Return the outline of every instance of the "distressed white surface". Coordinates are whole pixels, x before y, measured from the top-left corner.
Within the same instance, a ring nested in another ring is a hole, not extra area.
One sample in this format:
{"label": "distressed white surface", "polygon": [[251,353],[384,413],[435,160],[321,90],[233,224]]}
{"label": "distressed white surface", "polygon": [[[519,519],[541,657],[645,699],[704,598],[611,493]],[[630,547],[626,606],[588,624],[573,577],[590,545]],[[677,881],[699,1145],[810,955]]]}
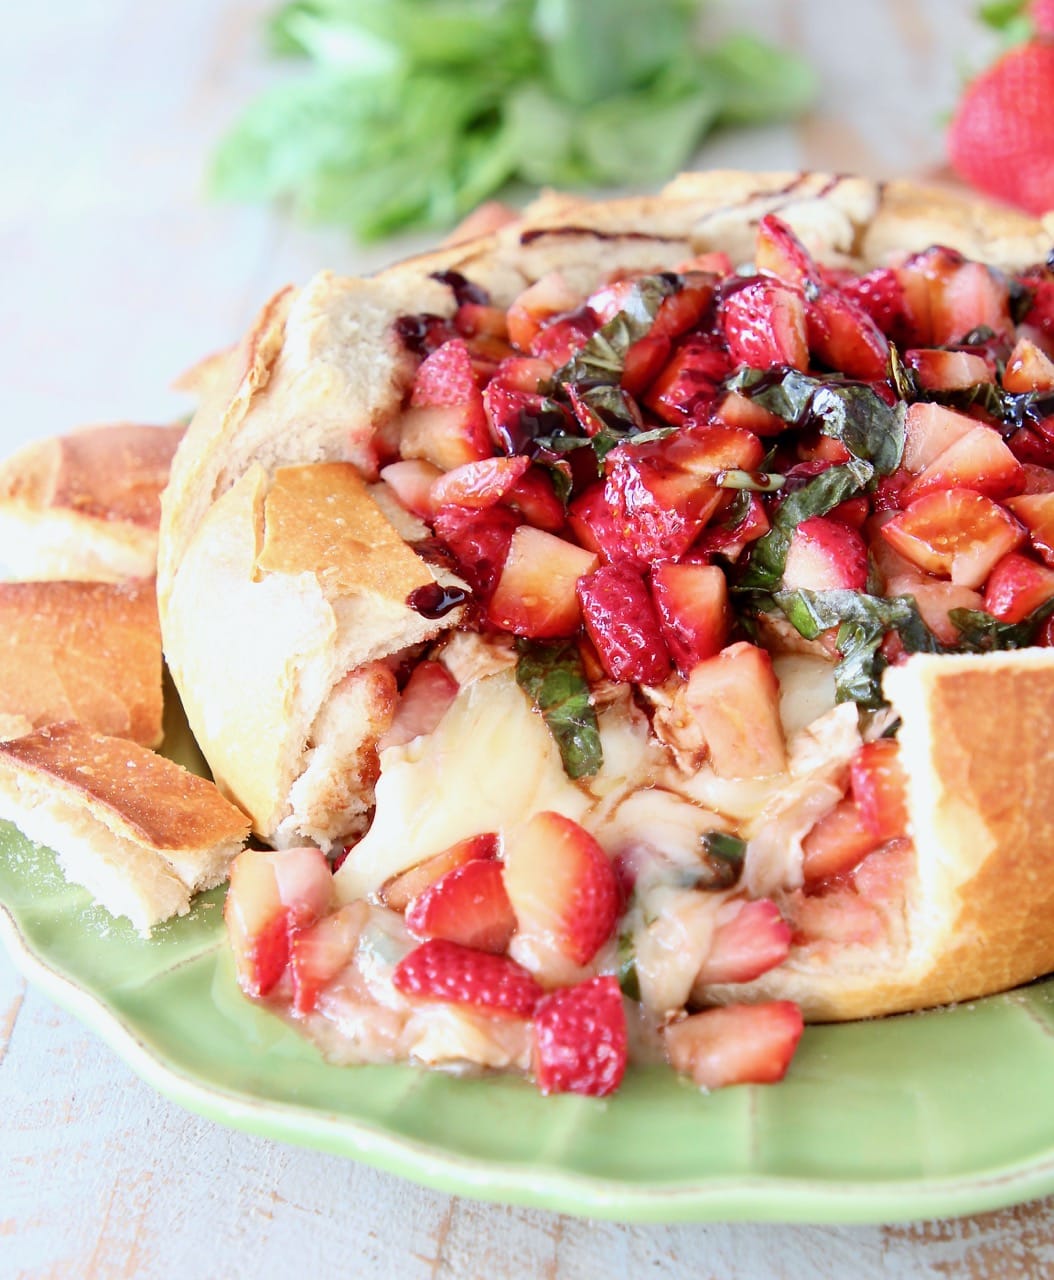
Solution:
{"label": "distressed white surface", "polygon": [[[252,1278],[296,1274],[412,1278],[645,1276],[724,1280],[923,1276],[998,1279],[1054,1274],[1054,1207],[1050,1202],[959,1221],[890,1228],[834,1228],[706,1224],[662,1227],[596,1223],[451,1198],[347,1161],[226,1131],[165,1101],[139,1080],[105,1045],[24,983],[0,955],[0,1278],[192,1277]],[[261,0],[190,0],[166,6],[119,0],[58,0],[50,5],[7,5],[0,48],[0,260],[3,264],[0,316],[0,455],[28,439],[107,419],[163,420],[185,408],[167,383],[198,356],[233,339],[272,288],[324,266],[366,270],[414,243],[360,252],[337,233],[306,233],[262,212],[211,208],[200,200],[201,159],[236,109],[267,78],[258,41]],[[826,166],[884,174],[936,172],[943,165],[939,116],[953,100],[960,70],[986,47],[962,0],[743,0],[733,17],[803,49],[825,76],[821,115],[795,126],[724,137],[706,146],[701,163],[761,167]]]}

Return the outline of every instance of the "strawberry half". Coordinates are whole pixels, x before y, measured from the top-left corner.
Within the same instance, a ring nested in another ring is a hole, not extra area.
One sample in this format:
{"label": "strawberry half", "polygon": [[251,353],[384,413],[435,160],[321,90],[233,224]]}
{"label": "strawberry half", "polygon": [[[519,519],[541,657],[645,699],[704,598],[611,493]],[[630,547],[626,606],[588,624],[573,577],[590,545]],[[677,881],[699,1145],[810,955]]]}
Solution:
{"label": "strawberry half", "polygon": [[504,1016],[531,1017],[544,992],[530,973],[510,958],[473,949],[445,939],[432,939],[411,950],[393,970],[393,986],[404,995],[467,1006],[483,1013]]}
{"label": "strawberry half", "polygon": [[441,938],[483,951],[497,953],[504,952],[516,928],[516,919],[505,888],[501,864],[491,859],[474,859],[448,872],[411,901],[406,910],[406,924],[411,933],[420,938]]}
{"label": "strawberry half", "polygon": [[540,1002],[535,1013],[533,1063],[537,1085],[543,1094],[568,1092],[597,1097],[609,1095],[617,1089],[624,1075],[628,1055],[626,1022],[622,996],[615,977],[601,976],[551,993]]}

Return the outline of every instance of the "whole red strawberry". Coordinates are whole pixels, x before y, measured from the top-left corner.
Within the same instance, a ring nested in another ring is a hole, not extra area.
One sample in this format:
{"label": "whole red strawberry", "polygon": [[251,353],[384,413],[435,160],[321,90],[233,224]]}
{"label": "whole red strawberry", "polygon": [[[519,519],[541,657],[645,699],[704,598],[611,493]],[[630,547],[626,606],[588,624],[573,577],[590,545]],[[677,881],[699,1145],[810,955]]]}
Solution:
{"label": "whole red strawberry", "polygon": [[1039,37],[1011,49],[969,84],[954,116],[948,138],[950,161],[959,175],[977,189],[1038,215],[1054,208],[1054,59],[1054,41]]}

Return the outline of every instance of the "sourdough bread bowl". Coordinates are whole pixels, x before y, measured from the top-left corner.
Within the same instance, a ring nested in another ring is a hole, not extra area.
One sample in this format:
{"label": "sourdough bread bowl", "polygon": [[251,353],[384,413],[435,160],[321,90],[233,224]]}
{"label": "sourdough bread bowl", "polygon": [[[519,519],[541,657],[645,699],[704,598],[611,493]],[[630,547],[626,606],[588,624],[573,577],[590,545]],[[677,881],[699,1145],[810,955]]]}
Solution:
{"label": "sourdough bread bowl", "polygon": [[[398,671],[467,617],[459,604],[434,617],[406,603],[414,591],[446,588],[458,599],[465,582],[428,552],[430,529],[398,505],[379,477],[419,365],[397,323],[406,316],[452,317],[457,306],[452,272],[484,290],[495,307],[508,307],[526,287],[554,272],[581,298],[619,273],[667,271],[705,253],[726,253],[733,264],[752,260],[758,220],[776,212],[824,267],[861,271],[938,243],[1008,272],[1046,260],[1052,229],[1018,214],[912,185],[817,174],[713,172],[682,175],[658,195],[597,204],[551,195],[497,233],[398,264],[368,279],[342,279],[325,272],[300,289],[284,289],[265,306],[238,350],[223,359],[178,451],[163,500],[157,585],[165,652],[195,734],[223,792],[249,814],[258,837],[281,848],[310,841],[330,851],[357,842],[369,825],[383,758],[377,751],[399,705]],[[1041,926],[1054,904],[1054,848],[1050,824],[1054,751],[1045,729],[1054,700],[1054,650],[1031,649],[999,655],[915,656],[889,671],[886,689],[899,719],[915,857],[888,909],[881,939],[801,941],[784,964],[753,984],[708,985],[705,1001],[793,998],[812,1019],[842,1019],[915,1008],[1001,990],[1054,969],[1054,931]],[[744,869],[753,893],[770,895],[793,918],[801,874],[798,848],[779,875]],[[380,882],[353,850],[343,874],[355,893],[378,891]],[[572,808],[610,805],[610,796],[579,791]],[[362,844],[375,859],[381,818]],[[639,761],[634,786],[647,791],[646,764]],[[389,874],[406,869],[379,859]]]}

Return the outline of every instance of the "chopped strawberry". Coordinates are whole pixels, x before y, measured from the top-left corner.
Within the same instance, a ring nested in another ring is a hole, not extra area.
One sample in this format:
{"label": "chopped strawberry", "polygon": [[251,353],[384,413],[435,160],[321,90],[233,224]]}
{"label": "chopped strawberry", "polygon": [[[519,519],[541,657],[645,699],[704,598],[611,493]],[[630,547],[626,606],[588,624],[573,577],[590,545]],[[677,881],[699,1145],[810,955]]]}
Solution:
{"label": "chopped strawberry", "polygon": [[1002,382],[1004,389],[1014,393],[1025,393],[1031,391],[1054,391],[1054,361],[1028,338],[1022,337],[1017,342],[1007,360]]}
{"label": "chopped strawberry", "polygon": [[1012,623],[1020,622],[1036,609],[1054,596],[1054,569],[1049,568],[1024,555],[1014,552],[1003,557],[993,568],[988,578],[984,594],[984,610],[1002,621]]}
{"label": "chopped strawberry", "polygon": [[995,499],[1001,499],[1021,493],[1026,485],[1023,467],[994,428],[977,423],[971,430],[949,444],[933,461],[928,464],[904,490],[902,497],[908,503],[923,495],[937,490],[968,489]]}
{"label": "chopped strawberry", "polygon": [[906,793],[906,780],[900,757],[900,746],[894,738],[882,738],[865,744],[855,755],[850,766],[850,786],[852,796],[864,824],[880,842],[906,835],[909,824]]}
{"label": "chopped strawberry", "polygon": [[504,884],[500,862],[486,859],[473,859],[449,871],[412,900],[406,908],[406,924],[411,933],[420,938],[439,937],[487,952],[503,953],[516,929],[516,920]]}
{"label": "chopped strawberry", "polygon": [[[1047,491],[1031,491],[1019,496],[1008,499],[1005,505],[1026,528],[1031,545],[1047,564],[1054,567],[1054,488]],[[1030,482],[1036,484],[1037,478],[1033,475]],[[1050,479],[1054,482],[1054,472]]]}
{"label": "chopped strawberry", "polygon": [[650,333],[632,344],[627,351],[620,382],[622,388],[636,398],[642,396],[652,385],[669,362],[672,345],[670,338]]}
{"label": "chopped strawberry", "polygon": [[923,621],[940,643],[955,645],[960,641],[961,632],[949,616],[952,610],[962,609],[973,610],[981,609],[983,604],[982,597],[976,590],[950,582],[931,580],[917,581],[902,585],[895,580],[889,584],[889,594],[908,594],[914,598]]}
{"label": "chopped strawberry", "polygon": [[799,286],[808,284],[819,285],[821,281],[820,272],[813,258],[789,225],[773,213],[763,215],[758,224],[756,240],[755,259],[757,268],[761,273],[774,276],[786,283]]}
{"label": "chopped strawberry", "polygon": [[394,746],[401,746],[417,737],[433,732],[458,693],[459,683],[441,663],[425,659],[415,667],[401,694],[392,723],[378,743],[379,751]]}
{"label": "chopped strawberry", "polygon": [[788,430],[788,423],[777,415],[765,409],[758,403],[736,391],[726,392],[718,402],[712,413],[713,420],[735,428],[741,428],[760,436],[776,436]]}
{"label": "chopped strawberry", "polygon": [[881,842],[863,816],[854,798],[845,798],[824,814],[807,834],[802,842],[803,856],[802,871],[805,884],[809,885],[850,870],[854,867]]}
{"label": "chopped strawberry", "polygon": [[821,364],[854,378],[876,380],[885,377],[889,354],[889,344],[881,329],[861,305],[841,291],[822,289],[806,302],[806,322],[809,349]]}
{"label": "chopped strawberry", "polygon": [[602,481],[589,487],[572,502],[568,509],[568,522],[572,532],[581,545],[601,556],[606,562],[617,562],[627,557],[625,543],[617,524],[618,515],[607,499],[605,485]]}
{"label": "chopped strawberry", "polygon": [[553,271],[544,276],[521,293],[510,306],[507,313],[507,326],[510,339],[521,351],[528,352],[534,337],[545,321],[556,315],[567,312],[580,304],[580,297],[567,283],[559,272]]}
{"label": "chopped strawberry", "polygon": [[573,634],[581,622],[577,588],[578,581],[597,567],[597,555],[559,537],[525,524],[516,529],[510,541],[507,555],[487,610],[488,620],[495,626],[517,635],[546,638]]}
{"label": "chopped strawberry", "polygon": [[546,995],[538,1006],[534,1020],[533,1068],[537,1084],[543,1094],[566,1092],[599,1097],[614,1093],[623,1078],[628,1056],[628,1040],[624,1005],[617,981],[612,976],[600,976]]}
{"label": "chopped strawberry", "polygon": [[505,850],[505,885],[520,931],[548,941],[577,965],[588,964],[615,930],[620,907],[619,883],[613,865],[596,840],[579,824],[555,812],[543,811],[508,834]]}
{"label": "chopped strawberry", "polygon": [[432,497],[432,483],[443,474],[435,464],[420,458],[395,461],[381,469],[380,478],[391,487],[399,501],[409,511],[420,518],[430,521],[436,512]]}
{"label": "chopped strawberry", "polygon": [[485,833],[464,839],[405,871],[386,884],[380,893],[386,906],[395,911],[404,911],[410,902],[451,871],[475,859],[495,859],[500,845],[496,833]]}
{"label": "chopped strawberry", "polygon": [[430,497],[433,511],[444,505],[455,505],[478,510],[493,505],[499,501],[514,487],[530,466],[530,460],[522,455],[511,457],[492,457],[463,464],[438,476],[432,485]]}
{"label": "chopped strawberry", "polygon": [[664,1028],[664,1040],[667,1057],[674,1069],[691,1077],[699,1087],[710,1090],[734,1084],[752,1083],[757,1084],[776,1083],[784,1078],[803,1031],[804,1023],[798,1006],[790,1002],[778,1001],[752,1005],[730,1005],[694,1014]]}
{"label": "chopped strawberry", "polygon": [[915,371],[920,386],[925,390],[953,390],[966,388],[979,383],[991,383],[995,381],[995,370],[982,356],[963,351],[958,351],[917,348],[904,352],[904,362]]}
{"label": "chopped strawberry", "polygon": [[489,457],[493,452],[481,398],[458,405],[443,405],[413,406],[403,412],[398,422],[400,455],[404,459],[423,459],[446,471],[465,463]]}
{"label": "chopped strawberry", "polygon": [[435,534],[450,550],[456,559],[459,573],[468,583],[479,598],[485,601],[490,597],[507,556],[514,532],[522,523],[520,517],[506,507],[497,506],[478,512],[457,506],[443,507],[436,513],[434,525]]}
{"label": "chopped strawberry", "polygon": [[983,495],[967,489],[941,489],[917,499],[882,526],[880,535],[906,559],[926,572],[950,579],[955,584],[972,588],[979,587],[1002,556],[1017,548],[1026,538],[1025,530],[1004,508]]}
{"label": "chopped strawberry", "polygon": [[903,287],[892,268],[881,267],[859,276],[851,275],[838,283],[838,288],[867,312],[885,335],[899,339],[905,325],[907,314]]}
{"label": "chopped strawberry", "polygon": [[427,356],[416,372],[411,397],[411,405],[415,407],[458,406],[477,400],[480,393],[467,346],[461,338],[448,341]]}
{"label": "chopped strawberry", "polygon": [[1016,205],[1037,216],[1054,208],[1054,119],[1049,108],[1054,87],[1054,43],[1036,39],[1012,48],[968,84],[952,121],[948,137],[949,156],[956,172],[979,191]]}
{"label": "chopped strawberry", "polygon": [[978,423],[965,415],[931,402],[917,402],[908,406],[905,419],[905,443],[901,465],[915,476],[923,471],[951,445],[974,429]]}
{"label": "chopped strawberry", "polygon": [[773,670],[771,657],[765,650],[746,642],[737,642],[692,669],[687,688],[687,703],[707,743],[713,768],[723,778],[749,778],[770,776],[782,772],[786,766],[786,747],[779,712],[779,685]]}
{"label": "chopped strawberry", "polygon": [[688,339],[678,346],[660,374],[651,381],[644,403],[665,421],[675,426],[704,422],[718,396],[718,386],[733,368],[728,353],[715,339],[695,336]]}
{"label": "chopped strawberry", "polygon": [[705,529],[695,544],[694,550],[703,555],[720,554],[733,561],[749,543],[757,540],[770,530],[771,524],[764,504],[758,493],[749,493],[745,512],[738,518],[733,518],[724,523],[710,525]]}
{"label": "chopped strawberry", "polygon": [[720,915],[712,937],[710,951],[695,981],[693,993],[708,985],[731,982],[735,983],[752,981],[784,961],[790,950],[792,931],[774,902],[768,898],[728,903],[728,916]]}
{"label": "chopped strawberry", "polygon": [[486,1014],[502,1016],[531,1017],[544,992],[529,972],[507,956],[480,951],[445,939],[437,938],[424,942],[408,953],[394,968],[392,979],[395,988],[407,996],[462,1005]]}
{"label": "chopped strawberry", "polygon": [[764,370],[775,364],[786,365],[802,370],[808,368],[808,348],[803,297],[797,289],[768,278],[751,278],[724,296],[720,305],[720,318],[723,333],[733,360],[737,363]]}
{"label": "chopped strawberry", "polygon": [[846,589],[861,591],[866,587],[868,572],[868,558],[867,547],[861,535],[853,528],[837,519],[816,515],[800,523],[793,532],[787,554],[783,578],[784,588],[788,590],[804,589],[820,591]]}
{"label": "chopped strawberry", "polygon": [[679,264],[674,270],[682,274],[693,272],[708,273],[716,276],[721,279],[733,273],[734,267],[728,254],[723,251],[708,251],[692,257]]}
{"label": "chopped strawberry", "polygon": [[663,637],[678,669],[686,677],[697,663],[718,653],[728,640],[733,622],[725,572],[718,566],[665,562],[655,566],[651,574],[651,588]]}
{"label": "chopped strawberry", "polygon": [[628,566],[605,565],[578,580],[577,589],[582,619],[607,674],[612,680],[651,684],[660,683],[670,672],[670,658],[654,603],[641,575]]}
{"label": "chopped strawberry", "polygon": [[530,341],[529,350],[533,356],[549,360],[556,366],[564,365],[577,351],[581,349],[600,326],[599,317],[587,306],[581,306],[570,312],[545,320]]}
{"label": "chopped strawberry", "polygon": [[520,513],[529,524],[546,531],[556,533],[561,532],[566,524],[565,508],[557,496],[550,476],[542,467],[530,467],[504,496],[503,501],[514,510]]}
{"label": "chopped strawberry", "polygon": [[454,325],[460,335],[468,339],[478,336],[484,336],[506,340],[508,336],[507,313],[500,307],[488,303],[466,300],[459,305],[454,317]]}
{"label": "chopped strawberry", "polygon": [[321,990],[353,960],[369,910],[363,899],[345,905],[320,919],[310,927],[296,932],[291,943],[290,966],[293,988],[293,1007],[296,1012],[306,1014],[316,1009]]}
{"label": "chopped strawberry", "polygon": [[959,342],[972,330],[986,326],[998,334],[1010,330],[1007,285],[982,264],[965,261],[961,254],[940,245],[914,255],[896,269],[897,278],[903,287],[914,346],[933,347]]}
{"label": "chopped strawberry", "polygon": [[491,383],[510,391],[532,394],[541,394],[548,385],[555,371],[555,365],[550,361],[528,356],[512,356],[503,360],[494,373]]}

